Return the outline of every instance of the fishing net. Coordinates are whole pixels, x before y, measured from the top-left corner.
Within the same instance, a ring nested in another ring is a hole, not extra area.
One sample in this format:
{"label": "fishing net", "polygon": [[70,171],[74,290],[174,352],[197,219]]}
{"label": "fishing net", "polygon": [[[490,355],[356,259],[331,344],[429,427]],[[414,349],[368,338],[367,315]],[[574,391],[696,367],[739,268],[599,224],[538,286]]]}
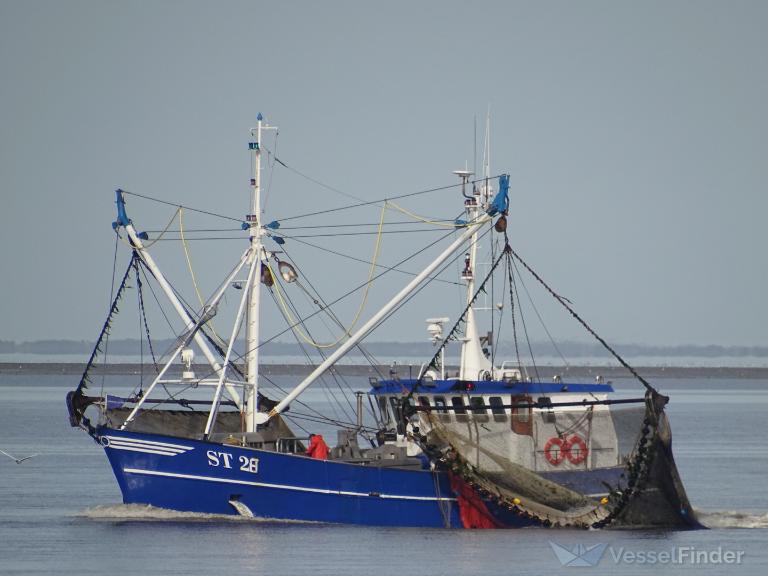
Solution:
{"label": "fishing net", "polygon": [[696,521],[680,482],[671,452],[671,435],[663,408],[666,398],[650,391],[644,399],[625,401],[614,407],[609,400],[583,400],[581,405],[575,402],[513,397],[508,404],[481,402],[478,395],[467,396],[466,408],[419,406],[415,420],[421,445],[432,461],[449,470],[495,509],[488,512],[498,519],[500,511],[548,526],[595,527],[615,526],[652,527],[682,527],[695,525]]}
{"label": "fishing net", "polygon": [[[174,410],[162,410],[156,409],[143,411],[132,421],[127,424],[125,430],[133,432],[168,435],[181,438],[201,439],[209,413],[202,411]],[[217,439],[225,440],[229,438],[235,440],[243,436],[244,422],[242,413],[238,411],[218,411],[213,429]],[[294,438],[295,436],[282,417],[272,419],[259,433],[271,439],[282,438]],[[104,410],[102,424],[112,428],[120,428],[130,413],[128,407]]]}

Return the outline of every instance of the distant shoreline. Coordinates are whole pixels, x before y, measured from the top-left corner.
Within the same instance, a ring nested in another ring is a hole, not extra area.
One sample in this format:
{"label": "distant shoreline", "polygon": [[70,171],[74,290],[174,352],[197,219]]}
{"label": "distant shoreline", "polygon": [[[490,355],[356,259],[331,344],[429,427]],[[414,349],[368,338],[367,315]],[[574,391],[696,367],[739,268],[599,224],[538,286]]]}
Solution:
{"label": "distant shoreline", "polygon": [[[716,367],[662,366],[634,366],[642,376],[649,378],[725,378],[768,379],[768,367],[720,366]],[[86,367],[83,363],[0,362],[0,374],[80,375]],[[555,375],[589,378],[600,376],[607,378],[630,377],[627,370],[618,366],[571,366],[541,365],[536,368],[542,378],[550,379]],[[367,365],[339,364],[333,368],[341,375],[366,377],[381,374],[389,375],[390,365],[373,367]],[[309,373],[310,367],[303,364],[292,364],[270,363],[260,365],[260,370],[267,375],[286,375],[303,376]],[[129,375],[136,374],[143,370],[147,375],[153,371],[153,366],[144,364],[143,369],[138,363],[114,363],[106,366],[97,366],[94,371],[115,375]],[[402,365],[398,365],[398,375],[402,378],[416,377],[420,365]],[[203,372],[209,369],[201,364],[197,369]]]}

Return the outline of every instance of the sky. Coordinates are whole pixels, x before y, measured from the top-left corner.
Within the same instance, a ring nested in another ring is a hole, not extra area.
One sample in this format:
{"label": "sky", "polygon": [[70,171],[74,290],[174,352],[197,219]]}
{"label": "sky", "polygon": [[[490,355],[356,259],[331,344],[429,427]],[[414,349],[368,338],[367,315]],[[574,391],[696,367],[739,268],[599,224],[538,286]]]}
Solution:
{"label": "sky", "polygon": [[[0,263],[2,267],[0,340],[95,339],[109,305],[115,245],[113,229],[115,188],[239,218],[247,211],[250,189],[249,131],[259,112],[280,129],[276,148],[272,132],[265,142],[291,169],[365,201],[453,184],[451,171],[475,164],[475,122],[479,141],[488,109],[491,117],[491,172],[511,174],[510,238],[514,248],[609,341],[661,345],[693,344],[768,345],[766,246],[768,121],[767,2],[658,1],[348,2],[0,1]],[[270,220],[347,204],[351,200],[277,165],[271,172],[265,213]],[[373,339],[414,341],[426,337],[424,318],[435,315],[456,317],[460,298],[455,286],[413,302],[402,319],[390,320]],[[306,259],[301,271],[332,298],[366,280],[368,267],[295,245],[291,249]],[[243,241],[189,242],[202,292],[211,292],[245,247]],[[157,259],[182,292],[195,298],[179,243],[157,243]],[[162,230],[174,209],[131,197],[127,209],[140,229]],[[462,203],[455,190],[412,199],[408,209],[433,217],[453,216]],[[428,233],[385,236],[379,261],[390,264],[435,236]],[[590,339],[550,304],[541,305],[549,330],[570,339]],[[336,249],[370,260],[374,236],[336,238]],[[378,222],[379,207],[332,214],[331,223]],[[377,284],[362,317],[402,285],[404,275]],[[233,225],[186,211],[184,224],[192,229]],[[337,310],[344,320],[351,319],[360,301],[357,297]],[[116,273],[123,271],[129,255],[120,244]],[[131,321],[124,334],[134,336],[137,322]],[[312,239],[327,246],[335,239]]]}

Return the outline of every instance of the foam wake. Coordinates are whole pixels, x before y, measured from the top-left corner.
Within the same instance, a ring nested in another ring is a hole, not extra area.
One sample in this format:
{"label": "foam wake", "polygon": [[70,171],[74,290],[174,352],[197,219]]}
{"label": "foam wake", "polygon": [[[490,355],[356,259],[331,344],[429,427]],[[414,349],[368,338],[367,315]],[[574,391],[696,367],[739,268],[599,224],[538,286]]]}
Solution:
{"label": "foam wake", "polygon": [[101,505],[88,508],[77,514],[78,517],[99,521],[139,521],[156,522],[160,521],[179,522],[253,522],[276,523],[307,523],[300,521],[293,521],[254,517],[248,517],[238,514],[229,515],[225,514],[212,514],[171,510],[142,504],[115,504],[113,505]]}
{"label": "foam wake", "polygon": [[697,510],[696,512],[700,522],[709,528],[768,528],[768,513],[758,514],[735,511],[703,511]]}

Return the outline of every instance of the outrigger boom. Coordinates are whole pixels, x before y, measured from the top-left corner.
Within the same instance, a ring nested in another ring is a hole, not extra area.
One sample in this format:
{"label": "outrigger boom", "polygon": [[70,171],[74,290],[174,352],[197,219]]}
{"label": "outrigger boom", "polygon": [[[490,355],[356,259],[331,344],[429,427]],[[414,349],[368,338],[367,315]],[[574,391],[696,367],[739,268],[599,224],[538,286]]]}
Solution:
{"label": "outrigger boom", "polygon": [[[131,221],[127,216],[123,194],[123,190],[117,189],[116,196],[118,219],[112,224],[115,228],[122,226],[126,231],[133,249],[155,278],[176,311],[185,323],[185,329],[192,332],[194,340],[217,375],[221,375],[223,369],[203,337],[199,334],[199,328],[179,299],[175,292],[150,254],[143,244]],[[228,385],[228,390],[238,407],[242,410],[242,401],[236,390]],[[219,298],[227,284],[223,282]],[[245,262],[244,257],[238,270]],[[246,253],[250,252],[250,248]]]}

